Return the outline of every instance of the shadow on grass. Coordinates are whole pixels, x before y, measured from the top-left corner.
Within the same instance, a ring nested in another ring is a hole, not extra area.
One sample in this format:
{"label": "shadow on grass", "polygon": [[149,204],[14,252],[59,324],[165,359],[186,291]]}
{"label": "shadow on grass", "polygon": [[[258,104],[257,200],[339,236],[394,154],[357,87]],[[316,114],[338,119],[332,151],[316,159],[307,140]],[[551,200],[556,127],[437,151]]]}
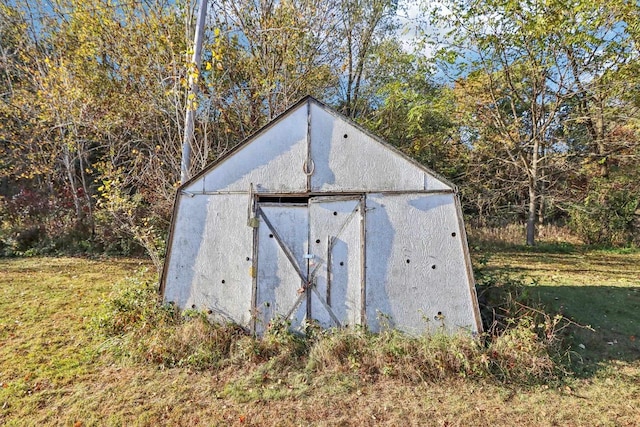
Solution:
{"label": "shadow on grass", "polygon": [[473,248],[487,250],[491,252],[503,252],[501,251],[528,253],[542,253],[565,254],[570,254],[582,252],[591,248],[585,245],[563,242],[539,242],[534,246],[529,246],[525,244],[519,244],[495,240],[489,240],[470,237],[468,243]]}
{"label": "shadow on grass", "polygon": [[601,363],[615,360],[629,362],[640,361],[640,308],[640,287],[626,286],[537,286],[529,287],[531,299],[540,301],[547,309],[550,314],[558,313],[580,325],[589,326],[591,329],[572,326],[565,330],[567,343],[578,361],[576,369],[586,375],[596,371]]}
{"label": "shadow on grass", "polygon": [[539,301],[548,315],[553,316],[558,313],[578,324],[591,327],[569,326],[561,331],[569,350],[573,371],[580,376],[589,377],[600,372],[606,372],[620,363],[633,365],[631,371],[636,372],[640,367],[640,248],[600,248],[589,246],[560,243],[542,244],[533,248],[515,245],[485,245],[478,242],[470,247],[476,273],[476,280],[483,275],[500,278],[503,273],[512,278],[512,282],[524,286],[524,299],[535,306]]}
{"label": "shadow on grass", "polygon": [[533,248],[529,250],[511,248],[507,249],[497,250],[490,248],[472,247],[472,255],[475,266],[483,268],[489,271],[505,272],[511,275],[527,276],[539,283],[549,284],[586,286],[591,285],[615,285],[635,286],[640,285],[640,253],[636,249],[594,250],[584,247],[577,247],[569,252],[539,251]]}

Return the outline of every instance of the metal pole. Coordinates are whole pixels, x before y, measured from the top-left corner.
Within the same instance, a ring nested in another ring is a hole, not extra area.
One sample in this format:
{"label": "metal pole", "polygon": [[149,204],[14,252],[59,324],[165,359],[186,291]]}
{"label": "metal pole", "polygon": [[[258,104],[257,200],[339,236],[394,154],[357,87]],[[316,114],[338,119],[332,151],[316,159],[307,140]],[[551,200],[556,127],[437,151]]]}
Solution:
{"label": "metal pole", "polygon": [[194,41],[194,50],[190,68],[189,69],[189,88],[187,100],[185,119],[185,124],[183,140],[181,166],[181,183],[184,184],[189,178],[189,171],[191,164],[191,154],[192,142],[194,138],[194,121],[197,104],[196,100],[198,89],[198,80],[200,73],[201,54],[207,13],[207,6],[208,0],[200,0],[198,16]]}

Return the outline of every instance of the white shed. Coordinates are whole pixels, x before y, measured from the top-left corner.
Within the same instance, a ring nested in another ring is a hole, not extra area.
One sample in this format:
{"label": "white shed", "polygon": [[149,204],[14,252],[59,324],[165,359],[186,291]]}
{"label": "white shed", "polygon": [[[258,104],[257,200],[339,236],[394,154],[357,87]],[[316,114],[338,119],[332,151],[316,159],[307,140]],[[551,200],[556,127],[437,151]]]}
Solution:
{"label": "white shed", "polygon": [[295,329],[312,320],[324,327],[363,325],[376,332],[385,324],[413,334],[439,330],[478,332],[481,326],[473,276],[460,206],[455,186],[313,98],[307,96],[253,136],[180,187],[175,204],[161,286],[163,299],[180,307],[203,310],[219,321],[231,321],[261,335],[273,319],[287,319]]}

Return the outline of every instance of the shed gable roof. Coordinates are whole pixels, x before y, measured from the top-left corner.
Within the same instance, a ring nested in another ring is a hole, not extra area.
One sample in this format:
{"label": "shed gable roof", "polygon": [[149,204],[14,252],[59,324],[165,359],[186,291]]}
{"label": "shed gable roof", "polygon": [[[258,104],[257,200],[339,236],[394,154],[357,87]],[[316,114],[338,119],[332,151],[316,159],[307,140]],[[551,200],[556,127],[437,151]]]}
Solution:
{"label": "shed gable roof", "polygon": [[337,112],[311,97],[306,97],[297,103],[230,152],[211,164],[181,187],[182,192],[196,193],[248,191],[251,185],[255,186],[255,191],[269,193],[348,192],[419,191],[452,191],[455,187],[445,179],[411,159]]}

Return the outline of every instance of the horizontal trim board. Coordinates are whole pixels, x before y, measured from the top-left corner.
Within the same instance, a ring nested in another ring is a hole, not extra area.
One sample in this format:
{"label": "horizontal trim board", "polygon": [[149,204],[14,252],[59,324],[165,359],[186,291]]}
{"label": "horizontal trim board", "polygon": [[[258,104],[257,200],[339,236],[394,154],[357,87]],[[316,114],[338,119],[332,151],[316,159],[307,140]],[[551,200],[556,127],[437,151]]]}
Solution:
{"label": "horizontal trim board", "polygon": [[[333,191],[329,192],[292,193],[262,193],[254,191],[253,194],[259,198],[269,197],[274,198],[306,198],[324,196],[360,196],[368,194],[384,194],[388,195],[401,194],[453,194],[457,192],[453,190],[395,190],[391,191],[379,190],[368,190],[364,192],[337,192]],[[211,192],[193,192],[181,191],[181,194],[191,197],[196,196],[244,194],[249,195],[250,191],[233,191]]]}

